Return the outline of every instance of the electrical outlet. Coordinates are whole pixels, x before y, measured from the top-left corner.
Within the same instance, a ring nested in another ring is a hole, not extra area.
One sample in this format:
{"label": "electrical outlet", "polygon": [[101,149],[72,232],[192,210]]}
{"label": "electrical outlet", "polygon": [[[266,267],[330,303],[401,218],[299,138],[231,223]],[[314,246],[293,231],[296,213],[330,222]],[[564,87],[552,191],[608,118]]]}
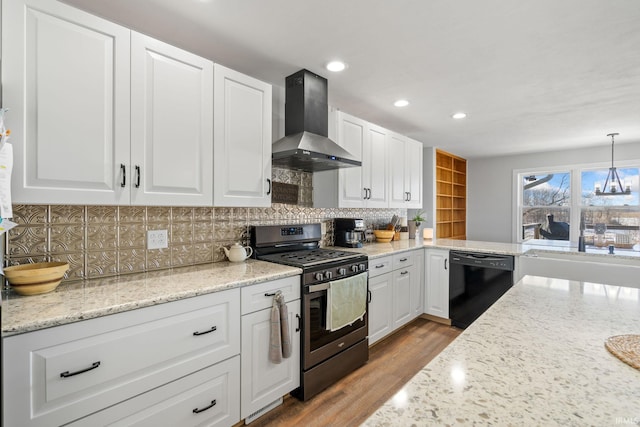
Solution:
{"label": "electrical outlet", "polygon": [[168,237],[167,230],[147,230],[147,249],[162,249],[168,247]]}

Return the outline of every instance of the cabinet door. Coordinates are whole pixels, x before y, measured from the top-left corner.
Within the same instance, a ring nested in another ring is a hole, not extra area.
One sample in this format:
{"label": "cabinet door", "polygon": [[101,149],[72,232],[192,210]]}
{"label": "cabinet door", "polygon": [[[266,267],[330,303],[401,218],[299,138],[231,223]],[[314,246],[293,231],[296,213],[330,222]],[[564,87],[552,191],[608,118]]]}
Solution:
{"label": "cabinet door", "polygon": [[275,364],[270,361],[268,355],[271,323],[270,321],[271,309],[266,309],[242,316],[241,381],[241,418],[243,419],[300,386],[300,345],[301,339],[298,327],[298,316],[300,316],[300,299],[287,303],[292,351],[291,358],[283,359],[281,364]]}
{"label": "cabinet door", "polygon": [[427,281],[426,281],[425,304],[425,313],[444,318],[449,318],[449,252],[445,250],[429,249],[426,252],[426,262],[425,266]]}
{"label": "cabinet door", "polygon": [[213,62],[141,34],[133,32],[131,36],[131,132],[132,136],[131,159],[131,198],[133,204],[152,205],[204,206],[212,204],[213,162]]}
{"label": "cabinet door", "polygon": [[362,161],[362,167],[344,168],[339,170],[339,192],[338,199],[339,207],[366,207],[366,202],[365,198],[369,195],[365,189],[368,185],[364,180],[364,171],[369,167],[365,155],[365,139],[367,136],[367,122],[344,113],[339,112],[338,115],[338,143],[351,154]]}
{"label": "cabinet door", "polygon": [[393,277],[391,273],[387,273],[370,278],[368,285],[371,296],[371,300],[368,307],[368,311],[369,343],[370,345],[381,339],[392,331],[392,308],[390,303],[392,300],[392,285]]}
{"label": "cabinet door", "polygon": [[425,275],[424,271],[425,267],[424,262],[424,250],[420,249],[413,252],[414,258],[412,277],[411,294],[412,310],[413,312],[412,317],[414,318],[420,316],[424,311],[424,303]]}
{"label": "cabinet door", "polygon": [[390,133],[387,140],[389,153],[393,153],[389,157],[390,166],[389,168],[390,190],[390,207],[402,208],[406,206],[407,195],[405,187],[405,162],[406,157],[405,152],[405,139],[399,135]]}
{"label": "cabinet door", "polygon": [[413,314],[411,298],[412,294],[412,266],[408,266],[393,272],[393,294],[392,298],[393,304],[393,328],[394,330],[407,323],[413,318],[412,315]]}
{"label": "cabinet door", "polygon": [[121,166],[129,173],[130,110],[129,81],[130,57],[130,30],[60,3],[46,0],[12,0],[2,2],[2,60],[3,106],[10,109],[6,122],[13,131],[11,139],[14,145],[13,201],[17,203],[114,204],[129,202],[129,187],[121,187],[122,178]]}
{"label": "cabinet door", "polygon": [[422,208],[422,186],[423,176],[422,172],[423,168],[423,147],[421,142],[408,139],[405,143],[405,190],[408,194],[407,199],[406,208],[418,209]]}
{"label": "cabinet door", "polygon": [[216,64],[214,64],[214,206],[254,207],[267,207],[271,205],[271,196],[272,90],[271,85]]}
{"label": "cabinet door", "polygon": [[365,186],[369,189],[369,193],[366,203],[366,207],[371,208],[386,208],[389,206],[388,175],[388,157],[386,135],[386,130],[377,126],[369,124],[367,128],[367,132],[365,156],[366,164],[363,160],[363,173],[365,177]]}

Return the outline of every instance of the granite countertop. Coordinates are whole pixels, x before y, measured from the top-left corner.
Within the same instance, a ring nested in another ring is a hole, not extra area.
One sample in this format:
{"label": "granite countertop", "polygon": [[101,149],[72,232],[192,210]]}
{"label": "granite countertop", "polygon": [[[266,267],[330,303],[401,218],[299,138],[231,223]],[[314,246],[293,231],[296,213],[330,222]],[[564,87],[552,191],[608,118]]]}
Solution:
{"label": "granite countertop", "polygon": [[31,296],[21,296],[10,290],[2,290],[2,335],[7,336],[65,324],[191,297],[301,274],[302,269],[251,259],[241,263],[224,262],[128,275],[110,278],[89,280],[78,282],[61,283],[54,292]]}
{"label": "granite countertop", "polygon": [[365,422],[365,426],[450,425],[558,425],[569,426],[635,424],[640,423],[640,371],[620,361],[605,349],[604,342],[609,336],[640,333],[640,289],[629,288],[532,276],[526,276],[510,290]]}
{"label": "granite countertop", "polygon": [[608,254],[607,248],[595,248],[589,247],[586,252],[578,252],[577,247],[566,241],[536,240],[521,244],[517,243],[489,242],[482,241],[447,239],[432,239],[419,240],[410,239],[406,240],[392,241],[388,243],[365,243],[362,248],[335,248],[348,251],[354,251],[366,254],[372,259],[400,252],[423,248],[437,248],[441,249],[491,253],[496,254],[519,256],[524,255],[535,255],[559,253],[575,255],[589,259],[630,260],[640,260],[640,250],[630,250],[616,249],[614,255]]}

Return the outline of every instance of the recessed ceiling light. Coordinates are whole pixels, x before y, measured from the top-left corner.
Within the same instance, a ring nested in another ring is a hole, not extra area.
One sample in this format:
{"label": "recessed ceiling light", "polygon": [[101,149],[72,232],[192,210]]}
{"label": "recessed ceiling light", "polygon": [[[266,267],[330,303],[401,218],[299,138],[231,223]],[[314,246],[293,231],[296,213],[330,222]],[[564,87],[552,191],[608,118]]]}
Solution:
{"label": "recessed ceiling light", "polygon": [[343,71],[346,67],[345,63],[344,63],[340,61],[332,61],[327,64],[326,67],[329,71],[336,72]]}
{"label": "recessed ceiling light", "polygon": [[409,105],[409,102],[406,100],[402,99],[394,102],[394,106],[399,107],[405,107]]}
{"label": "recessed ceiling light", "polygon": [[459,112],[452,115],[452,118],[457,119],[462,119],[466,118],[467,114],[463,112]]}

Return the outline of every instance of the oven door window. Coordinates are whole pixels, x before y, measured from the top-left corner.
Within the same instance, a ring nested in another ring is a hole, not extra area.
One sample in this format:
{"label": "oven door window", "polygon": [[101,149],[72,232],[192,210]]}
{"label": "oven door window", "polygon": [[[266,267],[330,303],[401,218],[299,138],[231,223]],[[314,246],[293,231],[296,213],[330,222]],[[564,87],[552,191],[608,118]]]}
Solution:
{"label": "oven door window", "polygon": [[352,324],[332,332],[326,329],[327,305],[327,294],[325,290],[308,295],[307,315],[309,320],[310,351],[313,351],[326,345],[354,331],[366,326],[365,319],[358,320]]}

